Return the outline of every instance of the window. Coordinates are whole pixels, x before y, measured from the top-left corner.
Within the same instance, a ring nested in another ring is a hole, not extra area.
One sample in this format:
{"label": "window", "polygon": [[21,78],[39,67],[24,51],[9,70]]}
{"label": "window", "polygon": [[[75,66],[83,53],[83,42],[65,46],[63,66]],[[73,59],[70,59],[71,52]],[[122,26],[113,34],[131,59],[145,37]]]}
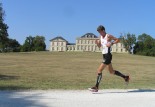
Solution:
{"label": "window", "polygon": [[79,40],[77,40],[77,43],[79,43]]}
{"label": "window", "polygon": [[91,51],[95,51],[93,49],[93,47],[92,45]]}
{"label": "window", "polygon": [[85,44],[85,40],[82,40],[82,44]]}
{"label": "window", "polygon": [[77,50],[79,50],[79,46],[77,46]]}
{"label": "window", "polygon": [[90,51],[90,46],[88,46],[88,51]]}

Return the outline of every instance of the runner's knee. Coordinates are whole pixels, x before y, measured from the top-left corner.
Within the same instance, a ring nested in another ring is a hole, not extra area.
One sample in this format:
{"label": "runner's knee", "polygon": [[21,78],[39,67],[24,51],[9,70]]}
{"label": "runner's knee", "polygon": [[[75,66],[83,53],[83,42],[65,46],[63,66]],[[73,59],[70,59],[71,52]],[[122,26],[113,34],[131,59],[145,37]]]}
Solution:
{"label": "runner's knee", "polygon": [[102,73],[102,70],[98,69],[97,68],[97,73]]}

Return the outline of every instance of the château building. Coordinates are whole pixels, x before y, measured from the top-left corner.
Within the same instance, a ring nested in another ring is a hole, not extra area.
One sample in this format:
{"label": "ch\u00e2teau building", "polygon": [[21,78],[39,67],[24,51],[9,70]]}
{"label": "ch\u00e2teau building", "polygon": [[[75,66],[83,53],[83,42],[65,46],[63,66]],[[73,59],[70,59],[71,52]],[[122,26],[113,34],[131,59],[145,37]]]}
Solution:
{"label": "ch\u00e2teau building", "polygon": [[[86,33],[86,34],[80,37],[76,38],[76,43],[70,43],[62,37],[60,36],[58,36],[50,40],[50,49],[48,49],[52,52],[53,51],[84,51],[99,52],[103,49],[102,48],[98,48],[96,44],[95,45],[95,40],[98,40],[99,38],[97,36],[92,33]],[[123,53],[127,53],[127,52],[122,43],[116,43],[118,44],[114,44],[112,47],[112,52]]]}

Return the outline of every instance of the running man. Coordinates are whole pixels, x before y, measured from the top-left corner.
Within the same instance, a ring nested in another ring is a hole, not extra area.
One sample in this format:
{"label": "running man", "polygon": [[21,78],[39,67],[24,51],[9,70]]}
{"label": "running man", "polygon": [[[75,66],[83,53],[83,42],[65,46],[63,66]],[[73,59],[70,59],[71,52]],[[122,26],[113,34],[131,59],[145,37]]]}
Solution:
{"label": "running man", "polygon": [[100,49],[101,45],[102,47],[103,61],[99,67],[98,66],[97,72],[98,74],[96,84],[94,87],[88,89],[93,92],[98,92],[99,86],[99,84],[102,78],[102,72],[105,68],[107,66],[110,73],[121,77],[126,81],[124,82],[128,83],[129,81],[129,76],[127,76],[118,71],[113,69],[111,61],[112,60],[111,47],[113,44],[117,44],[119,41],[120,40],[111,35],[106,33],[105,28],[104,26],[100,25],[97,29],[98,33],[99,31],[100,36],[100,40],[96,40],[95,42]]}

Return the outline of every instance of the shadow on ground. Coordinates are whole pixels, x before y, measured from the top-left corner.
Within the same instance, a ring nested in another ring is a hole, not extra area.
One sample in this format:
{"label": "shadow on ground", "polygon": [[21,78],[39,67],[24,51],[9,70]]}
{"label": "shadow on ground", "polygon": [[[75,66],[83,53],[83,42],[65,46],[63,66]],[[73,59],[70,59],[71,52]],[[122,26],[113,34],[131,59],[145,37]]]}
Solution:
{"label": "shadow on ground", "polygon": [[[16,86],[9,84],[0,84],[0,90],[17,90],[22,89],[20,90],[24,89],[22,90],[30,89],[30,87],[25,87],[17,85],[18,86]],[[5,83],[5,81],[11,80],[15,80],[21,78],[18,76],[5,75],[1,75],[0,73],[0,81],[4,82]]]}
{"label": "shadow on ground", "polygon": [[1,104],[0,102],[0,107],[47,107],[46,105],[39,102],[36,101],[40,98],[40,94],[36,93],[38,94],[30,94],[22,95],[22,93],[14,91],[0,91],[0,100]]}
{"label": "shadow on ground", "polygon": [[27,87],[19,86],[20,85],[16,86],[12,85],[14,86],[10,85],[8,85],[2,86],[0,85],[0,89],[1,91],[4,90],[2,91],[7,90],[9,91],[14,90],[26,90],[31,89],[31,87]]}
{"label": "shadow on ground", "polygon": [[[23,96],[19,94],[21,94],[20,91],[31,89],[31,87],[26,87],[26,86],[24,87],[17,84],[18,85],[8,85],[2,84],[4,85],[0,85],[0,107],[47,107],[46,105],[38,102],[36,101],[38,100],[35,100],[40,98],[40,94],[30,94]],[[1,75],[0,76],[0,81],[3,80],[4,80],[4,82],[8,80],[19,79],[19,76],[2,75]]]}
{"label": "shadow on ground", "polygon": [[123,92],[109,92],[112,93],[136,93],[149,92],[155,92],[155,90],[151,89],[136,89],[138,90],[134,90]]}
{"label": "shadow on ground", "polygon": [[123,91],[124,90],[120,91],[115,91],[109,92],[111,91],[107,92],[104,92],[104,89],[103,92],[95,92],[92,94],[100,94],[113,93],[137,93],[150,92],[155,92],[155,89],[136,89],[138,90],[134,90],[126,91],[127,90]]}
{"label": "shadow on ground", "polygon": [[5,75],[0,75],[0,80],[8,80],[15,79],[19,79],[19,76],[15,76]]}
{"label": "shadow on ground", "polygon": [[128,91],[128,93],[132,93],[133,92],[135,93],[138,92],[136,93],[141,92],[139,93],[144,92],[155,92],[155,88],[154,90],[152,89],[140,89],[136,90]]}

